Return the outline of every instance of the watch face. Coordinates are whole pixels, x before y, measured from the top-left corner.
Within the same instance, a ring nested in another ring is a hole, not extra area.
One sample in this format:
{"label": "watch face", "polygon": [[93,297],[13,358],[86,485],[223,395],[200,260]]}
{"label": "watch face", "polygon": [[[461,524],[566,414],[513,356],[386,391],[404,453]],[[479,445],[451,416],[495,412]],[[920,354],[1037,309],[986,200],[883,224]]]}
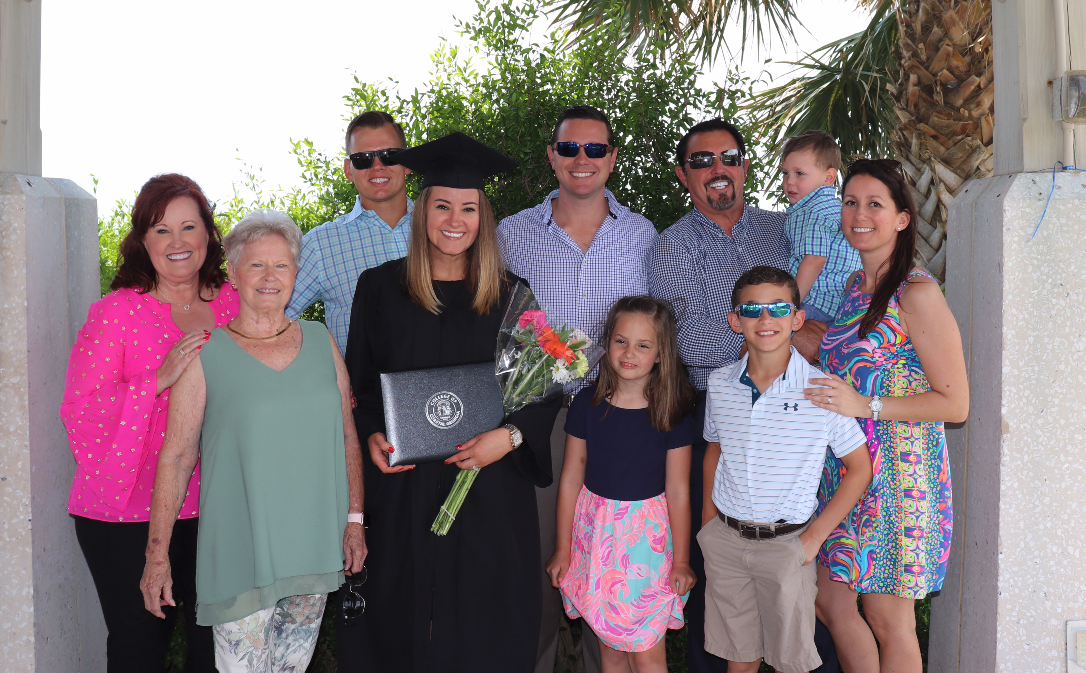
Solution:
{"label": "watch face", "polygon": [[874,398],[870,404],[870,408],[875,411],[880,411],[883,407],[883,401],[879,398]]}

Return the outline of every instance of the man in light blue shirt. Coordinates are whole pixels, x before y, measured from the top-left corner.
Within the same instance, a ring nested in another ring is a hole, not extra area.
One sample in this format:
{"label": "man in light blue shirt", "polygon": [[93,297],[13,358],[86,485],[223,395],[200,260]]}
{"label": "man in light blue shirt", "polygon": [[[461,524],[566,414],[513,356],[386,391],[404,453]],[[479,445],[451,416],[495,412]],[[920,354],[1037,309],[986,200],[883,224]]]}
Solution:
{"label": "man in light blue shirt", "polygon": [[[583,328],[593,340],[598,340],[607,314],[614,301],[624,296],[648,294],[648,254],[658,234],[650,221],[619,203],[605,187],[617,157],[611,125],[605,114],[589,106],[578,106],[565,109],[557,120],[547,154],[560,186],[540,204],[503,219],[498,228],[498,239],[509,271],[527,280],[552,325]],[[556,500],[564,453],[566,408],[559,413],[550,441],[554,481],[550,487],[537,490],[542,558],[545,567],[556,546],[555,520]],[[562,609],[560,596],[545,572],[542,579],[543,607],[536,673],[549,673],[554,670],[559,624]],[[598,673],[601,669],[598,640],[589,628],[583,628],[582,643],[586,673]],[[570,394],[584,386],[583,382],[566,386]]]}
{"label": "man in light blue shirt", "polygon": [[326,323],[342,353],[346,347],[355,288],[359,277],[364,270],[405,256],[408,249],[414,203],[407,197],[405,179],[410,170],[388,162],[407,145],[402,128],[384,111],[368,111],[356,117],[347,127],[344,172],[359,194],[352,212],[312,229],[304,236],[297,278],[287,313],[288,317],[295,318],[316,301],[323,301]]}

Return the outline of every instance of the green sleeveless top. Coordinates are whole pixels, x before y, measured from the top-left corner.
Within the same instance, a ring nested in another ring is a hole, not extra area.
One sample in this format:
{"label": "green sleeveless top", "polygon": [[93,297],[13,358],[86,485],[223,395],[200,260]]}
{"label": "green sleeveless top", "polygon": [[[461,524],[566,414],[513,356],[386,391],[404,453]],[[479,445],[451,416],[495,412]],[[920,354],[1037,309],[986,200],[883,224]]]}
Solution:
{"label": "green sleeveless top", "polygon": [[343,582],[342,540],[348,511],[348,495],[341,401],[328,331],[321,323],[300,321],[304,343],[294,361],[280,373],[270,368],[243,350],[222,328],[214,330],[200,353],[206,382],[206,404],[201,440],[200,516],[197,557],[197,624],[212,625],[235,621],[272,606],[285,596],[334,592]]}

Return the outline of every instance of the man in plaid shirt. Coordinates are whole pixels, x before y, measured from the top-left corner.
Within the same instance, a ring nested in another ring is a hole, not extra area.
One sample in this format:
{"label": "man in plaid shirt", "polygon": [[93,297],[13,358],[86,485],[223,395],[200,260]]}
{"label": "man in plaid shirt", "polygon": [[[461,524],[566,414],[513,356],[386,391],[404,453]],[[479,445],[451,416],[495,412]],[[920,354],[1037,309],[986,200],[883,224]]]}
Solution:
{"label": "man in plaid shirt", "polygon": [[[709,375],[716,369],[739,360],[745,340],[728,325],[733,286],[740,275],[756,266],[772,266],[787,271],[790,254],[783,213],[763,210],[745,204],[743,191],[749,167],[743,136],[733,125],[719,118],[697,124],[678,142],[676,175],[690,193],[693,209],[660,234],[651,252],[649,287],[652,295],[670,302],[677,318],[679,350],[699,393],[695,423],[699,428],[704,424],[705,390]],[[698,580],[685,609],[689,621],[687,661],[690,673],[726,673],[727,662],[704,651],[705,582],[704,561],[699,545],[691,544],[690,561]],[[817,361],[819,345],[826,324],[810,320],[793,337],[793,344],[807,360]],[[707,444],[699,434],[693,445],[690,494],[692,503],[702,503],[704,457]],[[830,650],[818,643],[823,662],[837,662],[826,628],[819,629]],[[692,539],[696,539],[701,519],[692,522]]]}
{"label": "man in plaid shirt", "polygon": [[348,126],[345,139],[347,155],[342,166],[347,179],[353,183],[358,193],[353,209],[347,214],[312,229],[304,236],[298,272],[291,301],[286,310],[288,317],[295,318],[316,301],[323,301],[326,323],[342,353],[346,347],[355,288],[359,277],[364,270],[405,256],[409,245],[413,202],[407,197],[405,179],[410,170],[385,162],[406,145],[403,130],[386,112],[368,111],[356,117]]}
{"label": "man in plaid shirt", "polygon": [[[607,314],[614,301],[624,296],[648,294],[648,253],[658,234],[650,222],[621,204],[605,187],[615,164],[617,152],[609,119],[601,111],[586,105],[564,110],[557,119],[547,154],[560,186],[537,206],[503,219],[498,228],[499,240],[508,269],[528,281],[552,325],[582,328],[597,341]],[[551,448],[554,482],[547,489],[537,489],[542,559],[544,567],[556,548],[555,515],[558,484],[564,457],[566,408],[559,413],[552,433]],[[554,668],[562,606],[559,593],[546,574],[542,574],[543,609],[536,673],[550,673]],[[590,628],[581,629],[586,673],[598,673],[601,669],[598,641]],[[582,382],[568,385],[565,393],[573,393],[586,385]]]}

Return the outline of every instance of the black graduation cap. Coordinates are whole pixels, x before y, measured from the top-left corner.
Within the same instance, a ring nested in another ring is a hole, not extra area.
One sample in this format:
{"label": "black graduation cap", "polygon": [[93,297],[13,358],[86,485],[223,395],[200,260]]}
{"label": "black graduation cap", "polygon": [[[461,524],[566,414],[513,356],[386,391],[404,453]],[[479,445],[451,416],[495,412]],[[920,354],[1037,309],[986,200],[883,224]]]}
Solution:
{"label": "black graduation cap", "polygon": [[395,155],[395,162],[423,175],[422,188],[441,186],[459,189],[482,189],[486,178],[517,168],[518,163],[501,153],[481,143],[461,132],[454,132],[443,137],[403,151]]}

